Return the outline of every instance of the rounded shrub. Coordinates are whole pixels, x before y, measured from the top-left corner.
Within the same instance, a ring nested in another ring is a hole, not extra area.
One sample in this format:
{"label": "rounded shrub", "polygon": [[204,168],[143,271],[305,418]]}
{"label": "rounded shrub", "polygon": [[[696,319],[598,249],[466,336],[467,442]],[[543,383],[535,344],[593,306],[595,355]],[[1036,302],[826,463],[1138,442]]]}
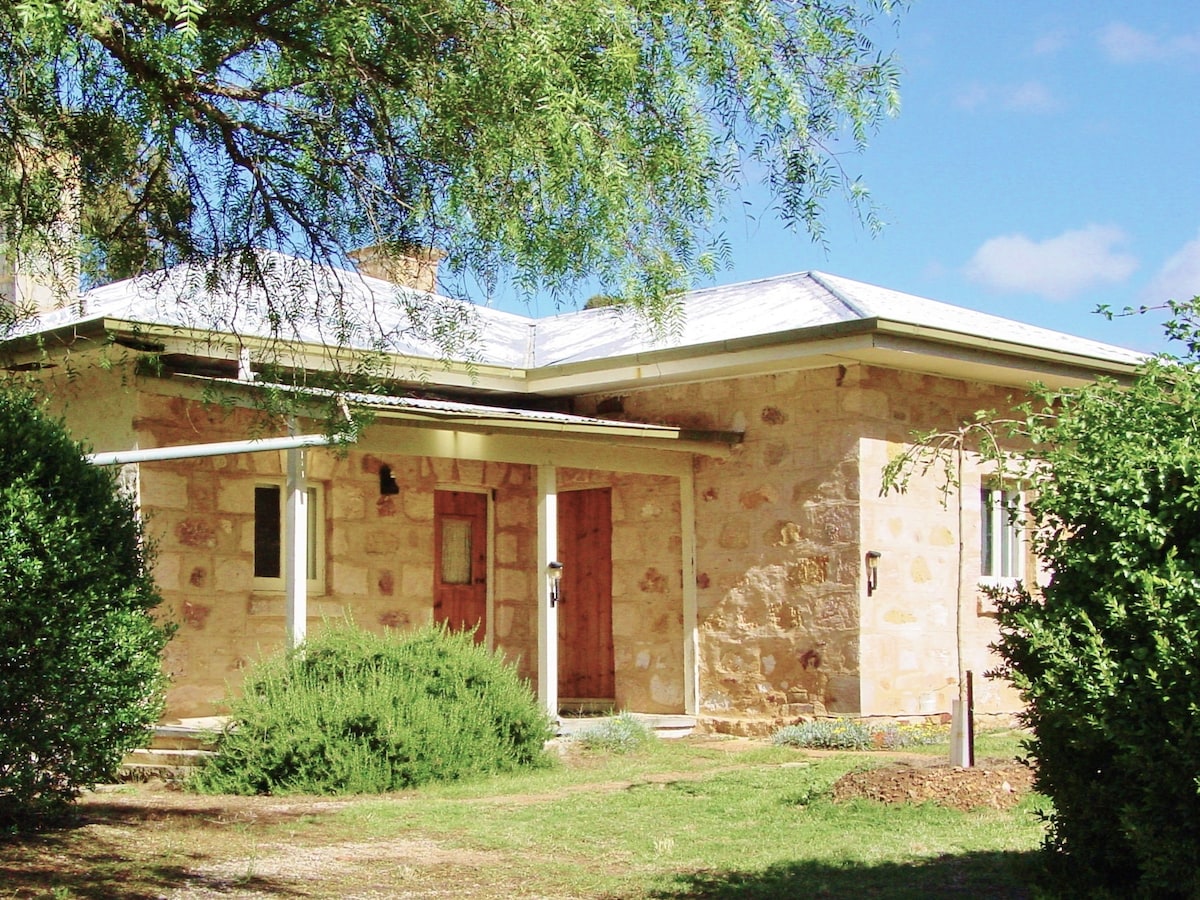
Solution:
{"label": "rounded shrub", "polygon": [[636,752],[645,748],[654,742],[657,738],[653,729],[626,710],[616,714],[579,731],[574,737],[574,741],[585,749],[620,754]]}
{"label": "rounded shrub", "polygon": [[218,738],[218,755],[193,780],[193,787],[203,792],[253,794],[306,793],[379,793],[436,781],[462,779],[547,763],[543,744],[552,735],[548,717],[525,684],[501,657],[475,644],[472,636],[432,626],[410,633],[373,634],[346,623],[328,626],[298,649],[268,658],[249,671],[241,696],[231,700],[231,724]]}
{"label": "rounded shrub", "polygon": [[59,811],[84,788],[111,776],[125,753],[140,743],[161,712],[164,685],[159,656],[171,630],[155,620],[152,609],[161,602],[149,569],[149,552],[131,500],[118,491],[112,471],[87,464],[81,447],[26,394],[0,389],[0,601],[0,823],[10,825],[34,815]]}

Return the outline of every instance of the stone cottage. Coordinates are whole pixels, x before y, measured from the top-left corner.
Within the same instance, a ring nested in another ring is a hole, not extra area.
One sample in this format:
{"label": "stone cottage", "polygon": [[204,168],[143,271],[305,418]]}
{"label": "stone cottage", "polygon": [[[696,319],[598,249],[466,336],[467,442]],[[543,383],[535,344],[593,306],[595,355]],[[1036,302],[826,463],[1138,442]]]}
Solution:
{"label": "stone cottage", "polygon": [[[440,298],[421,260],[423,284],[398,285],[366,273],[316,268],[285,257],[267,257],[267,272],[285,281],[297,324],[285,335],[260,284],[210,281],[184,269],[91,290],[73,308],[49,311],[3,344],[3,366],[42,380],[74,433],[94,447],[97,463],[120,465],[159,546],[155,574],[178,632],[167,651],[170,719],[213,715],[248,663],[338,616],[378,630],[438,621],[466,630],[513,661],[552,711],[618,709],[691,717],[721,729],[731,720],[771,723],[807,715],[930,715],[948,712],[962,669],[985,673],[996,629],[979,582],[1029,577],[1036,571],[1019,525],[1006,514],[1022,491],[972,460],[963,487],[966,525],[940,503],[936,483],[917,480],[906,495],[879,497],[882,467],[917,431],[957,426],[979,410],[1009,408],[1032,380],[1060,386],[1132,374],[1140,356],[1121,349],[830,275],[808,272],[691,292],[678,331],[657,338],[633,315],[607,307],[533,319]],[[286,396],[304,379],[313,384],[296,401],[373,414],[348,442],[331,447],[318,413],[263,427],[262,396]],[[974,693],[981,713],[1014,711],[1017,699],[1003,684],[979,678]],[[322,376],[334,370],[369,373],[373,388],[330,393]],[[470,336],[448,359],[432,331]],[[353,310],[331,339],[323,310]]]}

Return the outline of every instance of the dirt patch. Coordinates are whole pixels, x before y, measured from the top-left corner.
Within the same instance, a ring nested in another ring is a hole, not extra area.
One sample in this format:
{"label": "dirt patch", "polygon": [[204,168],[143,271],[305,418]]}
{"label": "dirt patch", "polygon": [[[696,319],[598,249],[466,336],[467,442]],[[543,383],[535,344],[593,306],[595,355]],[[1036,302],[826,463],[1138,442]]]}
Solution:
{"label": "dirt patch", "polygon": [[945,765],[915,765],[908,763],[895,763],[878,768],[848,773],[833,784],[832,795],[835,801],[840,802],[861,798],[896,804],[904,803],[919,804],[929,802],[964,811],[985,807],[1007,809],[1017,804],[1023,796],[1032,790],[1033,772],[1026,766],[1012,762],[992,761],[967,769]]}

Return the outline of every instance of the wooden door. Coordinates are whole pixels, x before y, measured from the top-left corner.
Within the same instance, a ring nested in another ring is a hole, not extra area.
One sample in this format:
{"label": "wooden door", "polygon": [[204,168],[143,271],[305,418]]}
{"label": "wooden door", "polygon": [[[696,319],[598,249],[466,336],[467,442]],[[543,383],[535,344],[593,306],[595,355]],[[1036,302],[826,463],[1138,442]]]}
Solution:
{"label": "wooden door", "polygon": [[559,695],[562,700],[615,701],[614,656],[612,630],[612,537],[611,488],[601,488],[558,493],[558,558],[564,565],[558,609],[559,641]]}
{"label": "wooden door", "polygon": [[434,553],[434,617],[436,622],[447,624],[451,629],[473,631],[477,644],[484,641],[486,634],[487,558],[487,494],[452,491],[435,491]]}

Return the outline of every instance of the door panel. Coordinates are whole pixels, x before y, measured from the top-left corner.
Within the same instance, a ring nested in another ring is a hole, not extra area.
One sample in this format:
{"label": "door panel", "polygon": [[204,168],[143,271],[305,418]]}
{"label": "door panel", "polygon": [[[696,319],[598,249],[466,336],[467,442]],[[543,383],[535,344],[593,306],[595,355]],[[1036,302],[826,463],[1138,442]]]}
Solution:
{"label": "door panel", "polygon": [[434,617],[436,622],[446,623],[451,629],[473,631],[477,643],[483,642],[486,636],[487,558],[487,494],[453,491],[435,491],[434,552]]}
{"label": "door panel", "polygon": [[612,533],[611,488],[601,488],[558,493],[558,537],[559,559],[564,564],[558,611],[559,641],[559,696],[564,699],[615,700],[615,684],[612,627]]}

